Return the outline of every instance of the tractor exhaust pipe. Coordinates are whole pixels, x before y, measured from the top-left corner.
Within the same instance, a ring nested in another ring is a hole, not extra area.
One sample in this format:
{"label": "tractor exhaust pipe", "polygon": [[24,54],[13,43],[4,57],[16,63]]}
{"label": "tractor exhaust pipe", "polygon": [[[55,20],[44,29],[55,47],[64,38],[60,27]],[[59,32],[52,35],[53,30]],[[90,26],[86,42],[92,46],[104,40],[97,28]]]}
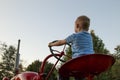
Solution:
{"label": "tractor exhaust pipe", "polygon": [[15,68],[15,74],[16,76],[19,72],[19,66],[20,56],[19,52],[20,46],[20,38],[18,41],[17,53],[16,56],[14,70]]}

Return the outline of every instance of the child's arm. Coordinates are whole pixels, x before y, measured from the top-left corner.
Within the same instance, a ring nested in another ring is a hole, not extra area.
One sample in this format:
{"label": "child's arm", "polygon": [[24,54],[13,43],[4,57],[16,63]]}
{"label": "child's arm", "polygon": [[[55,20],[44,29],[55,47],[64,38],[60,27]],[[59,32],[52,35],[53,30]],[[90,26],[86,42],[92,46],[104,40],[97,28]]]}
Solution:
{"label": "child's arm", "polygon": [[49,47],[52,46],[60,46],[66,44],[66,40],[58,40],[58,41],[53,43],[49,43],[48,47],[49,45]]}

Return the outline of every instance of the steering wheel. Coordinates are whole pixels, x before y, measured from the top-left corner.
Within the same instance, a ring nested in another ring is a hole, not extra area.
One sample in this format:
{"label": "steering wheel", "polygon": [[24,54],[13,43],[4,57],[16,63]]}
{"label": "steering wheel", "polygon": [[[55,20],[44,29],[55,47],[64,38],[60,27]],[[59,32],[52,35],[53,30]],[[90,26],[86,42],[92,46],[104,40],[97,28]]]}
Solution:
{"label": "steering wheel", "polygon": [[[59,50],[55,50],[50,46],[49,48],[52,55],[57,59],[62,62],[65,62],[65,60],[61,59],[62,58],[56,55],[55,56],[55,52],[60,53],[58,54],[64,55],[64,51],[66,46],[67,45],[70,47],[71,47],[71,45],[67,43],[67,44],[65,44],[63,48],[62,52],[58,51]],[[50,43],[54,43],[58,41],[59,40],[56,40],[54,41]]]}

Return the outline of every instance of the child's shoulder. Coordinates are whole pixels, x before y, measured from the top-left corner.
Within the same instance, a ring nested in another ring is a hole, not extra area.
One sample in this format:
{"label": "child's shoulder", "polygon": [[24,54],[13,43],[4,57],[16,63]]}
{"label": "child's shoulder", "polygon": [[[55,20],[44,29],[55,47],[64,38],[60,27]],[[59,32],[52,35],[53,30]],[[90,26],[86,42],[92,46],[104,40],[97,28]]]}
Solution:
{"label": "child's shoulder", "polygon": [[83,32],[74,33],[69,36],[76,38],[75,37],[81,36],[80,35],[82,36],[83,35],[89,35],[91,34],[87,31],[81,31]]}

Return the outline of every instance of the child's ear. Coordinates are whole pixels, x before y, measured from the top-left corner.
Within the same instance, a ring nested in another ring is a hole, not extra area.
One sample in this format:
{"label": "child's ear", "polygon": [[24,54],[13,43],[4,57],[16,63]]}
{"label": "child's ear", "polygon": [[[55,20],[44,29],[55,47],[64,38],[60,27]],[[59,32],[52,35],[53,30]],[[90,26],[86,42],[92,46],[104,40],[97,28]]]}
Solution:
{"label": "child's ear", "polygon": [[76,28],[79,28],[79,24],[78,25],[77,23]]}

